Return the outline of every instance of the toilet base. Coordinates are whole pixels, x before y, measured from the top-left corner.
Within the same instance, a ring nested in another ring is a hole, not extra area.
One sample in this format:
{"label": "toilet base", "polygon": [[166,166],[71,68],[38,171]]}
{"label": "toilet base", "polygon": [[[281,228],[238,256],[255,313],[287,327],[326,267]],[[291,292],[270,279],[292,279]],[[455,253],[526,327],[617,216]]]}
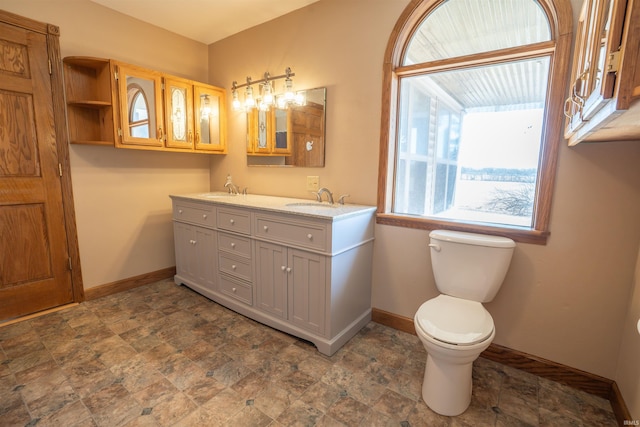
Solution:
{"label": "toilet base", "polygon": [[439,414],[447,416],[454,416],[459,415],[467,409],[471,401],[472,389],[472,374],[473,360],[468,363],[458,364],[447,363],[441,359],[439,361],[428,354],[425,370],[422,388],[422,398],[430,409]]}

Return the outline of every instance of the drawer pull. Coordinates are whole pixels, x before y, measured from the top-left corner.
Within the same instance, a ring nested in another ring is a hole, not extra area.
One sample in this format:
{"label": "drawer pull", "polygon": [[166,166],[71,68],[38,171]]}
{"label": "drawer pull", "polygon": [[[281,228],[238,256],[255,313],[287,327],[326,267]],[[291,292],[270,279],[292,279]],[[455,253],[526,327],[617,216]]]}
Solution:
{"label": "drawer pull", "polygon": [[311,234],[307,234],[307,238],[310,240],[314,239],[313,238],[313,235]]}
{"label": "drawer pull", "polygon": [[179,214],[182,214],[183,212],[182,208],[181,210],[180,208],[178,211]]}
{"label": "drawer pull", "polygon": [[193,246],[194,245],[197,243],[196,240],[190,240],[190,242]]}
{"label": "drawer pull", "polygon": [[268,226],[264,225],[266,226],[263,227],[264,231],[268,231]]}
{"label": "drawer pull", "polygon": [[234,286],[232,289],[232,292],[236,293],[236,289]]}
{"label": "drawer pull", "polygon": [[204,214],[202,215],[204,220],[205,219],[207,218],[207,214]]}
{"label": "drawer pull", "polygon": [[231,266],[232,270],[236,270],[237,266],[236,268],[236,265],[233,265]]}
{"label": "drawer pull", "polygon": [[234,225],[233,224],[235,223],[235,220],[234,219],[230,219],[230,224]]}
{"label": "drawer pull", "polygon": [[231,242],[233,243],[230,244],[231,248],[235,248],[236,244],[236,243]]}

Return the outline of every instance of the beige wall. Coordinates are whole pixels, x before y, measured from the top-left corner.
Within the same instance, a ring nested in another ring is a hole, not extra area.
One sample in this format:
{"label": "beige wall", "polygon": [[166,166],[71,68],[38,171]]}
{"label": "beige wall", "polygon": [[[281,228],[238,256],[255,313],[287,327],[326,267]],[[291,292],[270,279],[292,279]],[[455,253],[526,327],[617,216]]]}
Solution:
{"label": "beige wall", "polygon": [[633,287],[629,294],[629,308],[622,327],[623,331],[618,364],[615,380],[621,391],[633,419],[640,419],[640,332],[638,329],[638,323],[640,320],[640,252],[636,266],[634,282]]}
{"label": "beige wall", "polygon": [[[499,294],[487,307],[494,317],[497,332],[495,343],[610,378],[615,376],[620,344],[634,272],[640,234],[640,144],[635,142],[561,146],[551,222],[551,238],[546,246],[518,244],[509,273]],[[231,173],[235,181],[252,192],[310,197],[305,190],[305,176],[319,174],[321,184],[338,194],[349,193],[352,201],[374,205],[376,201],[383,55],[392,29],[408,0],[323,0],[308,7],[213,44],[209,47],[210,77],[229,87],[234,79],[242,83],[247,75],[258,78],[265,70],[275,74],[290,65],[296,73],[295,83],[302,88],[327,86],[327,144],[326,167],[317,169],[293,169],[246,167],[245,122],[243,113],[231,113],[229,123],[230,155],[212,160],[211,188],[220,190],[226,173]],[[372,306],[411,318],[421,303],[437,294],[431,271],[427,246],[428,232],[378,225],[376,233]],[[580,0],[572,2],[576,19]]]}
{"label": "beige wall", "polygon": [[[2,0],[2,9],[61,26],[61,54],[111,57],[227,87],[235,80],[242,82],[248,74],[257,79],[265,70],[277,74],[290,65],[297,74],[295,82],[299,88],[328,87],[326,168],[307,169],[252,168],[246,167],[244,115],[229,113],[229,155],[220,157],[129,151],[97,147],[71,146],[72,173],[85,288],[174,265],[168,194],[207,190],[211,176],[211,189],[221,189],[226,173],[233,173],[235,183],[249,187],[250,192],[306,197],[305,176],[320,175],[321,183],[339,194],[350,193],[352,203],[376,203],[381,89],[381,64],[390,31],[409,0],[325,0],[207,47],[113,12],[85,0]],[[617,380],[633,415],[640,414],[638,382],[639,337],[632,328],[640,315],[640,296],[637,279],[640,201],[640,143],[582,144],[561,148],[551,224],[552,235],[547,246],[518,244],[509,273],[500,293],[487,307],[496,321],[496,343]],[[421,302],[436,295],[426,248],[427,232],[378,225],[376,235],[372,306],[411,318]],[[580,0],[571,0],[576,16]]]}
{"label": "beige wall", "polygon": [[[82,271],[85,289],[169,267],[175,265],[171,219],[171,204],[167,194],[207,191],[209,186],[209,158],[204,155],[158,153],[100,147],[70,145],[70,156]],[[0,4],[1,9],[60,27],[61,56],[79,55],[112,58],[181,76],[207,81],[208,54],[206,45],[182,37],[110,10],[87,0],[3,0]]]}

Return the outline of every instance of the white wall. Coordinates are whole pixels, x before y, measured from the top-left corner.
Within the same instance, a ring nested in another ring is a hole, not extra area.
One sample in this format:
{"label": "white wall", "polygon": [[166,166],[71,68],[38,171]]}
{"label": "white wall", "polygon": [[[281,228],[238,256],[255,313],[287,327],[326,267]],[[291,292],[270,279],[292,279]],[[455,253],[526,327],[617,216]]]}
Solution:
{"label": "white wall", "polygon": [[[205,155],[163,153],[92,146],[70,145],[70,158],[82,272],[85,289],[174,266],[173,235],[169,194],[207,191],[209,186],[209,158]],[[126,16],[86,0],[2,0],[0,8],[29,18],[60,26],[61,56],[87,56],[111,58],[160,71],[207,82],[208,52],[205,45],[185,38]]]}

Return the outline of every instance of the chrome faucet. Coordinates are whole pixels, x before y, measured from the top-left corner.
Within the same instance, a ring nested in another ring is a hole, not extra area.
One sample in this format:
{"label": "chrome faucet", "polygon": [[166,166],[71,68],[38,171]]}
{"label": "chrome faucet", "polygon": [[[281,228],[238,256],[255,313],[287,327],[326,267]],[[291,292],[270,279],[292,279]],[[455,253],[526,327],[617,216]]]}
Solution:
{"label": "chrome faucet", "polygon": [[233,194],[238,195],[239,193],[239,189],[232,181],[231,175],[227,175],[225,184],[224,185],[225,188],[228,188],[229,194]]}
{"label": "chrome faucet", "polygon": [[333,195],[330,190],[324,187],[321,187],[315,194],[318,202],[322,203],[322,196],[323,194],[327,194],[327,199],[328,203],[333,204],[334,204]]}

